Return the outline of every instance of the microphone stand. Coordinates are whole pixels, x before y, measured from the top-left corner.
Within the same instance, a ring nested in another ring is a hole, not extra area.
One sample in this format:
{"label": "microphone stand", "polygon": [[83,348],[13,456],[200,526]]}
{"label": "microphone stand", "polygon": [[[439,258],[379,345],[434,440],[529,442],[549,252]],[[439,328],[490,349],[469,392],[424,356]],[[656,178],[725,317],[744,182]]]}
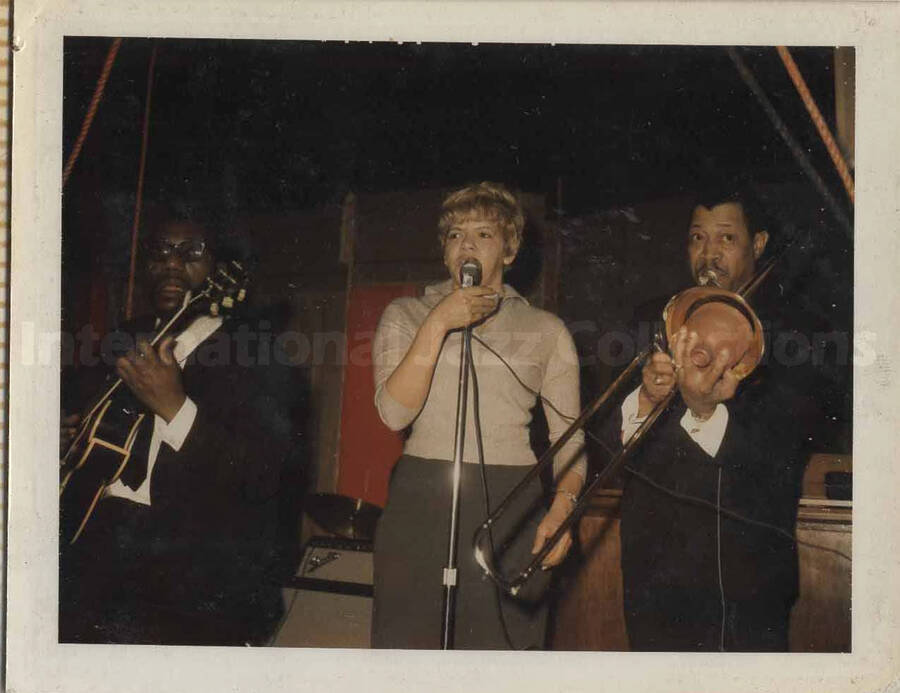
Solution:
{"label": "microphone stand", "polygon": [[459,529],[459,512],[461,479],[465,438],[465,428],[467,408],[467,398],[471,337],[471,325],[463,331],[460,355],[460,366],[454,452],[448,558],[446,566],[443,571],[444,599],[441,645],[442,650],[453,649],[453,638],[455,622],[455,599],[457,583],[457,572],[456,559]]}
{"label": "microphone stand", "polygon": [[[454,457],[452,477],[452,494],[447,565],[443,570],[442,579],[444,590],[441,641],[441,650],[453,649],[453,641],[455,622],[455,601],[457,582],[457,549],[459,530],[459,507],[468,395],[467,397],[471,354],[471,342],[472,326],[468,325],[462,332],[456,424],[454,443]],[[472,268],[472,263],[466,262],[461,273],[461,286],[465,288],[480,283],[480,265]],[[471,274],[469,270],[476,272]]]}

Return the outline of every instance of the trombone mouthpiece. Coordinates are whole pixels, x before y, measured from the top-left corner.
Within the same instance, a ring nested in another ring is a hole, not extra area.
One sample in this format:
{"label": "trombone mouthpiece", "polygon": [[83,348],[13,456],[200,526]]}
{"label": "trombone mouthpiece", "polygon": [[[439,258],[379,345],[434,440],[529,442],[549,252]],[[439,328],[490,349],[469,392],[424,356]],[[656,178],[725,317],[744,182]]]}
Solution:
{"label": "trombone mouthpiece", "polygon": [[706,269],[702,271],[698,276],[698,284],[701,286],[706,286],[710,285],[717,287],[719,286],[719,281],[717,273],[715,271]]}

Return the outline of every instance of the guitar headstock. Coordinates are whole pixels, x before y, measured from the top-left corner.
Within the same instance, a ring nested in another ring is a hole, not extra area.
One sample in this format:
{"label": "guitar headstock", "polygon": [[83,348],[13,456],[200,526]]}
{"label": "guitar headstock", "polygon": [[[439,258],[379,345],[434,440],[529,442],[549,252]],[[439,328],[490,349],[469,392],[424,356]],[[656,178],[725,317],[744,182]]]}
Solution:
{"label": "guitar headstock", "polygon": [[211,315],[216,316],[231,312],[235,309],[237,305],[245,301],[247,288],[250,278],[249,273],[241,262],[233,261],[217,263],[216,268],[206,280],[201,294],[205,296],[209,302],[209,311]]}

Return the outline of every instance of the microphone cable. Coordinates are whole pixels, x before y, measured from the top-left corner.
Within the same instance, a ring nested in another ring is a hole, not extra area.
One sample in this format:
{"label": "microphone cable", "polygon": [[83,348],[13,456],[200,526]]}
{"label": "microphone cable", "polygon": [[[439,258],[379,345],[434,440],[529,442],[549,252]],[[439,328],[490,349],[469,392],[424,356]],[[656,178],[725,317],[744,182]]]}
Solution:
{"label": "microphone cable", "polygon": [[[469,364],[472,381],[473,409],[473,419],[475,431],[475,438],[486,516],[491,516],[491,510],[489,489],[486,477],[486,468],[483,450],[483,443],[480,416],[478,379],[471,347],[472,331],[470,327],[464,330],[463,337],[467,342],[467,347],[470,358]],[[516,647],[511,638],[503,610],[502,599],[499,585],[493,581],[496,610],[506,644],[510,650],[518,650],[525,649]],[[488,527],[488,536],[492,555],[496,556],[493,534],[493,527]],[[480,342],[478,336],[474,337]]]}
{"label": "microphone cable", "polygon": [[[623,465],[623,469],[644,481],[660,491],[678,500],[688,502],[709,508],[737,521],[750,525],[770,530],[786,538],[793,544],[821,550],[825,552],[834,554],[852,563],[852,557],[838,549],[800,539],[777,525],[753,519],[722,507],[701,498],[677,492],[655,481],[650,477],[629,465]],[[544,402],[558,415],[565,420],[574,421],[576,417],[564,414],[547,398],[524,383],[507,361],[495,350],[475,334],[473,335],[476,340],[502,362],[521,386]],[[585,433],[611,456],[615,454],[604,441],[588,429],[584,428]]]}

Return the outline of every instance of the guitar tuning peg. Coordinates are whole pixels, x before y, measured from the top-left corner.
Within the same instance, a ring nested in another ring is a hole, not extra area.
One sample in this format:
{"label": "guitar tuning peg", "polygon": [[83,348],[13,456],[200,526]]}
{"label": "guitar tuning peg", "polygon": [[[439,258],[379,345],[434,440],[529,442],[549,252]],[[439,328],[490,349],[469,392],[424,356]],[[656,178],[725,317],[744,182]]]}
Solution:
{"label": "guitar tuning peg", "polygon": [[245,288],[241,288],[238,292],[237,297],[237,301],[239,302],[243,302],[246,296],[246,290]]}
{"label": "guitar tuning peg", "polygon": [[222,306],[227,309],[232,309],[234,306],[234,299],[230,296],[225,296],[222,300]]}
{"label": "guitar tuning peg", "polygon": [[215,303],[211,303],[209,309],[210,313],[213,317],[217,317],[219,314],[219,307],[218,303],[213,302]]}

